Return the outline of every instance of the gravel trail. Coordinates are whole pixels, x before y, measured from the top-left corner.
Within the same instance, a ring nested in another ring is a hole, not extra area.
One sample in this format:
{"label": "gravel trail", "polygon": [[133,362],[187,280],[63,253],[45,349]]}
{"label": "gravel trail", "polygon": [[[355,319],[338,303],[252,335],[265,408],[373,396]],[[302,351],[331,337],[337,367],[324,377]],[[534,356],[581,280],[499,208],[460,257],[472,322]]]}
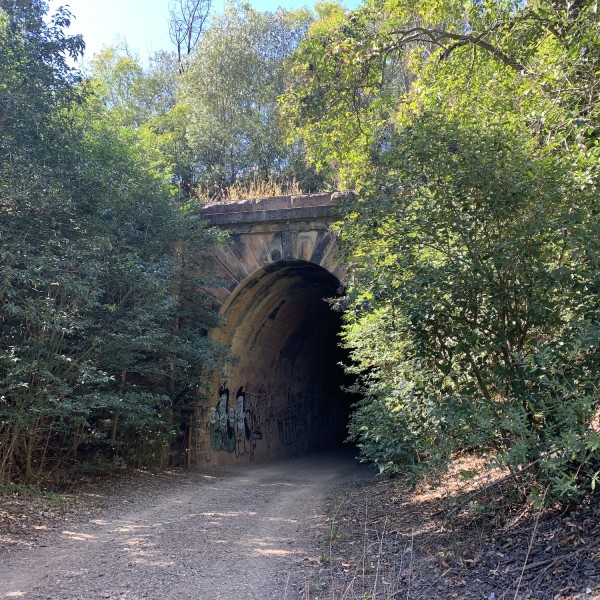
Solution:
{"label": "gravel trail", "polygon": [[36,547],[19,549],[0,559],[0,598],[23,598],[29,600],[163,599],[192,600],[235,599],[292,600],[304,597],[303,564],[319,556],[318,539],[323,530],[325,498],[339,485],[373,477],[373,471],[356,463],[350,454],[340,453],[262,464],[253,464],[201,473],[188,473],[173,486],[130,491],[126,496],[117,495],[102,514],[53,533]]}

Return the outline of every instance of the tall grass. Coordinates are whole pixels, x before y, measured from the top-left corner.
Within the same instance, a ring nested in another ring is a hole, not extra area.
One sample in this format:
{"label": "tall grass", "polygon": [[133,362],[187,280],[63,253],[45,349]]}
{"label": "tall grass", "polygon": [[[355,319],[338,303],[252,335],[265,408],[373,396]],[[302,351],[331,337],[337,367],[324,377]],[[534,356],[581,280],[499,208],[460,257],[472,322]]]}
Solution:
{"label": "tall grass", "polygon": [[253,199],[270,197],[302,194],[303,192],[295,178],[287,179],[271,175],[266,179],[255,177],[237,181],[230,185],[216,190],[206,190],[200,187],[197,192],[200,198],[211,202],[220,202],[233,201],[245,199]]}

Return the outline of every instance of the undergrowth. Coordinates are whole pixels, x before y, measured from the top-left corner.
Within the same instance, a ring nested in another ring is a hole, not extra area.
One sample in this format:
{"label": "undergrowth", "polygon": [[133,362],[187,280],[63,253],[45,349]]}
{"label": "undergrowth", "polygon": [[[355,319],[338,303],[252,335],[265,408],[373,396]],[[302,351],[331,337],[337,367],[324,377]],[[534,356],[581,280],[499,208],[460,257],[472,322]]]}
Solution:
{"label": "undergrowth", "polygon": [[314,564],[315,570],[303,589],[303,600],[390,600],[400,598],[408,600],[456,599],[461,600],[555,600],[600,598],[600,499],[591,493],[576,506],[556,504],[546,490],[541,490],[539,499],[525,498],[515,481],[500,469],[485,471],[473,457],[460,457],[448,472],[415,485],[400,478],[382,479],[361,488],[339,491],[330,501],[320,555]]}
{"label": "undergrowth", "polygon": [[24,498],[40,499],[49,502],[59,504],[67,503],[72,501],[73,499],[62,494],[39,487],[34,485],[24,484],[8,483],[0,482],[0,496],[7,496],[5,497],[18,496]]}

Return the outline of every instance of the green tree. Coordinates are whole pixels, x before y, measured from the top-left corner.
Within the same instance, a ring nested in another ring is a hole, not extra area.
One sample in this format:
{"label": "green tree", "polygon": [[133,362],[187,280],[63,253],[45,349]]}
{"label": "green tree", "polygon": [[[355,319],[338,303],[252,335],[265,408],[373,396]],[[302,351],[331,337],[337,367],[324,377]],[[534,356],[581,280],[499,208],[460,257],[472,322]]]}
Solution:
{"label": "green tree", "polygon": [[176,67],[167,53],[160,53],[151,58],[149,68],[144,68],[136,57],[132,55],[127,46],[107,47],[91,59],[90,74],[95,85],[95,93],[103,100],[105,105],[112,113],[113,118],[124,126],[139,127],[158,115],[162,115],[172,108],[175,103]]}
{"label": "green tree", "polygon": [[568,496],[598,478],[598,433],[591,427],[600,399],[598,384],[600,317],[599,305],[598,124],[598,22],[592,2],[561,6],[547,2],[511,3],[393,3],[373,1],[357,11],[318,22],[299,51],[283,113],[305,139],[313,160],[321,165],[334,159],[346,184],[357,191],[346,203],[340,231],[350,269],[347,285],[345,341],[352,350],[365,395],[352,422],[351,431],[364,453],[384,470],[438,463],[465,446],[491,452],[514,472],[534,473],[558,494]]}
{"label": "green tree", "polygon": [[190,108],[177,100],[177,95],[180,82],[178,62],[172,53],[161,52],[152,56],[147,66],[129,52],[127,46],[106,48],[92,59],[90,71],[90,84],[111,115],[111,120],[125,127],[135,128],[149,146],[154,146],[161,151],[156,156],[163,168],[170,171],[171,180],[178,186],[178,202],[182,202],[194,196],[196,187],[194,153],[188,141],[187,133],[190,116]]}
{"label": "green tree", "polygon": [[174,193],[159,150],[134,127],[125,127],[105,111],[101,101],[79,84],[80,76],[69,67],[66,58],[83,50],[82,39],[64,36],[69,14],[63,10],[47,21],[45,3],[16,1],[0,3],[0,154],[0,478],[39,481],[94,455],[104,460],[143,462],[161,453],[174,432],[173,411],[193,398],[202,373],[219,354],[202,333],[215,319],[199,297],[193,316],[181,312],[180,299],[195,282],[182,281],[182,257],[188,244],[200,245],[214,239],[191,214],[185,214],[172,203]]}
{"label": "green tree", "polygon": [[284,91],[286,76],[286,60],[305,34],[312,17],[308,10],[293,11],[259,12],[247,6],[239,8],[230,8],[214,20],[211,27],[203,35],[183,74],[180,99],[189,106],[190,116],[188,137],[195,156],[197,182],[207,196],[218,196],[223,188],[236,182],[255,178],[264,179],[281,176],[305,178],[307,185],[318,185],[318,179],[302,165],[300,145],[288,145],[282,136],[276,98]]}

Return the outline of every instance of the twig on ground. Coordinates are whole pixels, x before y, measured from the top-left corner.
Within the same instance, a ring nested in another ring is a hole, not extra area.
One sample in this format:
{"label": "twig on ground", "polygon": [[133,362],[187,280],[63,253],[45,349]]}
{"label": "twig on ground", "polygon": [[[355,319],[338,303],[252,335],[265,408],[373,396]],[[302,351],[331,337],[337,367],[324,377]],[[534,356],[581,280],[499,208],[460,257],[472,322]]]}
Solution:
{"label": "twig on ground", "polygon": [[564,554],[553,558],[540,561],[527,565],[527,570],[536,569],[536,568],[545,567],[536,577],[535,580],[541,579],[549,570],[578,556],[583,552],[590,551],[600,546],[600,539],[592,543],[585,545],[574,551],[567,554]]}
{"label": "twig on ground", "polygon": [[411,539],[410,556],[410,560],[408,573],[407,584],[407,600],[409,600],[410,594],[411,585],[412,577],[412,571],[414,555],[414,529],[411,529]]}
{"label": "twig on ground", "polygon": [[366,574],[366,563],[367,547],[368,535],[367,531],[368,515],[368,497],[365,493],[365,514],[364,531],[363,552],[362,573],[362,577],[363,587],[365,582]]}
{"label": "twig on ground", "polygon": [[379,577],[381,565],[381,561],[383,544],[383,540],[384,540],[387,523],[387,518],[386,518],[379,542],[379,546],[377,558],[377,566],[373,588],[373,596],[375,599]]}
{"label": "twig on ground", "polygon": [[518,594],[530,554],[532,548],[535,540],[536,535],[540,517],[545,504],[545,500],[547,492],[550,487],[546,487],[541,503],[536,515],[532,532],[528,546],[527,552],[516,587],[515,592],[514,600],[517,600]]}

